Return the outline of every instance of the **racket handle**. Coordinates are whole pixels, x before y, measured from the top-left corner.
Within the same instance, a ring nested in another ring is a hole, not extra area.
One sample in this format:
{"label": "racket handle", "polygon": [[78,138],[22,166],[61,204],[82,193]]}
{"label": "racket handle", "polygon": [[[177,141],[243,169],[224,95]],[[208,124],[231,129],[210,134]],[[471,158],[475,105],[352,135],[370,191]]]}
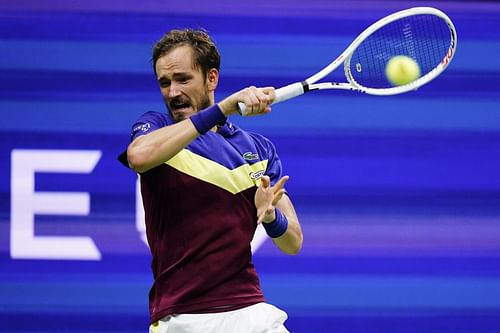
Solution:
{"label": "racket handle", "polygon": [[[297,82],[292,84],[291,84],[275,90],[275,95],[276,95],[275,99],[272,104],[274,104],[285,101],[300,95],[304,93],[304,86],[302,82]],[[246,116],[246,105],[239,101],[238,106],[240,115]]]}
{"label": "racket handle", "polygon": [[298,82],[291,84],[275,90],[275,93],[276,97],[273,103],[273,104],[285,101],[300,95],[304,93],[304,84],[301,82]]}

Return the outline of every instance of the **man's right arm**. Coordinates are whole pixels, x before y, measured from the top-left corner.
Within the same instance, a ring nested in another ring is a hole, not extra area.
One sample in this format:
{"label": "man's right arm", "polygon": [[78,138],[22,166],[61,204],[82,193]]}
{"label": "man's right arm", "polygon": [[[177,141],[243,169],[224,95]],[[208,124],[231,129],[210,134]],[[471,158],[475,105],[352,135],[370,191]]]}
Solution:
{"label": "man's right arm", "polygon": [[238,103],[240,102],[245,104],[250,115],[255,115],[264,114],[270,112],[270,104],[274,99],[274,88],[270,87],[262,88],[250,87],[239,91],[226,98],[217,105],[217,110],[211,107],[175,124],[161,128],[144,135],[135,138],[128,147],[127,152],[128,164],[130,168],[139,173],[143,173],[167,161],[184,148],[197,137],[214,127],[218,122],[212,123],[214,119],[220,121],[220,115],[227,117],[238,112]]}
{"label": "man's right arm", "polygon": [[167,161],[174,156],[198,136],[200,135],[190,119],[186,119],[169,126],[163,127],[148,134],[137,137],[129,145],[127,151],[127,156],[129,167],[139,173],[145,172]]}

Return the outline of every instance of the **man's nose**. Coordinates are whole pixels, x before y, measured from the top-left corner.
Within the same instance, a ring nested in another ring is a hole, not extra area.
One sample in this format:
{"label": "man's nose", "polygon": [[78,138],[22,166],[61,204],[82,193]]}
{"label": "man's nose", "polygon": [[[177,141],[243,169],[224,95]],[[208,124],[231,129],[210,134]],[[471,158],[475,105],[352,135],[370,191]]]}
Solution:
{"label": "man's nose", "polygon": [[178,89],[178,85],[174,83],[171,83],[171,84],[168,91],[168,97],[171,98],[175,97],[179,95],[180,95],[180,90]]}

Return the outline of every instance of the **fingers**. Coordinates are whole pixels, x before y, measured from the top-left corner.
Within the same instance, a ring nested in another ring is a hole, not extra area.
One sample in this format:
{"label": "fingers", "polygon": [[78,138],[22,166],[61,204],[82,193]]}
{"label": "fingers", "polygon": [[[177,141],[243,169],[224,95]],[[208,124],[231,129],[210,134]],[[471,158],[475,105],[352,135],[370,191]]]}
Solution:
{"label": "fingers", "polygon": [[284,187],[285,183],[288,181],[289,177],[290,176],[283,176],[274,186],[273,188],[275,193]]}
{"label": "fingers", "polygon": [[265,188],[270,187],[270,177],[266,175],[265,175],[261,177],[261,186]]}
{"label": "fingers", "polygon": [[256,115],[269,113],[271,109],[270,105],[274,102],[276,96],[274,87],[270,87],[258,88],[254,86],[251,86],[235,93],[218,103],[219,106],[224,115],[229,116],[240,112],[239,104],[241,103],[245,105],[244,115]]}
{"label": "fingers", "polygon": [[285,192],[284,187],[285,183],[288,181],[289,177],[290,176],[284,176],[274,185],[273,190],[273,197],[272,204],[274,207],[281,198]]}
{"label": "fingers", "polygon": [[263,89],[262,87],[262,92],[268,96],[270,100],[271,105],[272,104],[276,98],[275,89],[274,87],[264,87]]}
{"label": "fingers", "polygon": [[254,115],[263,114],[267,113],[271,111],[270,105],[271,105],[275,98],[274,87],[256,88],[255,86],[251,86],[241,91],[241,102],[245,104],[246,109],[245,111],[245,115]]}
{"label": "fingers", "polygon": [[271,186],[270,177],[265,175],[261,177],[261,183],[256,193],[255,200],[256,205],[257,209],[257,223],[259,224],[263,222],[269,222],[275,218],[275,207],[281,199],[285,192],[284,185],[288,180],[290,176],[284,176],[278,180],[278,182],[273,186]]}
{"label": "fingers", "polygon": [[277,192],[275,192],[273,197],[272,204],[273,206],[277,206],[276,205],[282,197],[286,190],[282,189]]}

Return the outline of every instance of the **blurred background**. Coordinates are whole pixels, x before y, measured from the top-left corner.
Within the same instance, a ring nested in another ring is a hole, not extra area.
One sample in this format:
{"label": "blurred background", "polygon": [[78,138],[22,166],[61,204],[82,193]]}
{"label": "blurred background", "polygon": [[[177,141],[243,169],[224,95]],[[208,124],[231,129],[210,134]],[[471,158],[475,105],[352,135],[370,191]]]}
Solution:
{"label": "blurred background", "polygon": [[[446,12],[455,23],[458,34],[457,54],[449,68],[437,79],[415,92],[391,97],[377,97],[343,91],[318,92],[275,105],[269,117],[231,119],[246,129],[265,134],[274,141],[290,179],[287,186],[301,219],[305,239],[303,251],[293,258],[280,253],[268,240],[255,249],[254,259],[268,301],[289,312],[287,326],[291,332],[382,333],[486,333],[500,332],[500,3],[493,1],[322,1],[318,0],[238,1],[182,1],[136,0],[106,1],[6,0],[0,3],[0,332],[146,332],[148,325],[147,295],[152,282],[149,251],[144,243],[135,174],[118,164],[116,156],[127,147],[131,123],[146,110],[165,110],[150,64],[150,47],[170,28],[201,27],[211,32],[223,55],[218,100],[248,85],[281,86],[310,76],[336,57],[360,32],[376,20],[395,11],[415,6],[433,6]],[[333,75],[340,81],[342,72]]]}

